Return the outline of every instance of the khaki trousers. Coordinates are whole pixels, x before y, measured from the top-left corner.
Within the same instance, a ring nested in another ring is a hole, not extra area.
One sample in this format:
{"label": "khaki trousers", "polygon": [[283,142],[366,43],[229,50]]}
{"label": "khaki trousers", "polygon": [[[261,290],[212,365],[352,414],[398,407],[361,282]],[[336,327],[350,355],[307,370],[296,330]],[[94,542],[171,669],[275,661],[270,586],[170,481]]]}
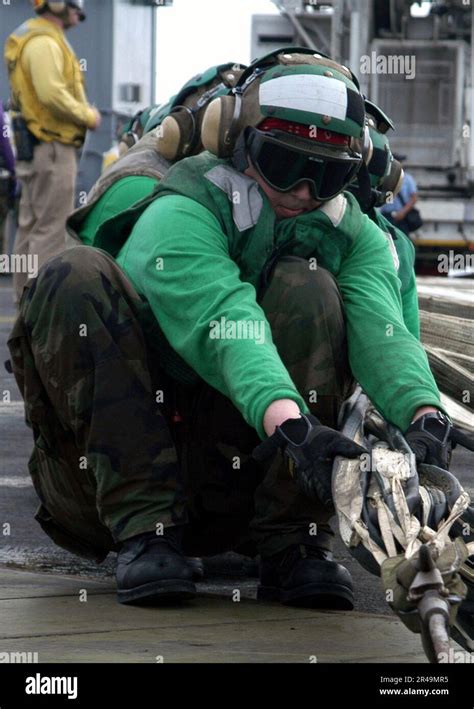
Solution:
{"label": "khaki trousers", "polygon": [[[34,159],[30,162],[18,161],[16,171],[21,183],[22,190],[19,208],[19,224],[16,235],[13,251],[15,255],[37,256],[38,268],[47,260],[65,249],[66,234],[65,223],[68,216],[73,211],[77,168],[76,148],[54,141],[49,143],[42,142],[34,147]],[[28,273],[13,273],[14,301],[18,305],[25,284],[28,278]]]}

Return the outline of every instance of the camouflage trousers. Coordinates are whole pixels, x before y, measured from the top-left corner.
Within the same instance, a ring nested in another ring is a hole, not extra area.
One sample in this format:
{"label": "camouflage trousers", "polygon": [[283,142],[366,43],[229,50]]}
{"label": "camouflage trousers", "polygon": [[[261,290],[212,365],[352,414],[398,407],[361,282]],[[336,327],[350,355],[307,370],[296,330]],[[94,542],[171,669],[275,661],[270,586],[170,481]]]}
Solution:
{"label": "camouflage trousers", "polygon": [[[233,549],[249,553],[273,554],[295,541],[331,548],[330,514],[325,507],[304,497],[295,486],[280,455],[264,468],[250,456],[260,439],[229,400],[200,379],[185,385],[166,373],[160,362],[160,351],[148,342],[141,321],[142,301],[111,256],[93,247],[77,246],[48,261],[28,283],[22,297],[19,315],[9,339],[12,367],[25,402],[26,418],[34,433],[34,448],[28,466],[41,503],[35,518],[58,545],[76,553],[100,561],[124,539],[162,526],[185,525],[185,552],[199,556]],[[328,425],[336,426],[339,408],[353,387],[347,352],[342,301],[333,277],[325,269],[311,270],[306,260],[287,256],[277,262],[260,301],[268,319],[278,352],[311,411]]]}

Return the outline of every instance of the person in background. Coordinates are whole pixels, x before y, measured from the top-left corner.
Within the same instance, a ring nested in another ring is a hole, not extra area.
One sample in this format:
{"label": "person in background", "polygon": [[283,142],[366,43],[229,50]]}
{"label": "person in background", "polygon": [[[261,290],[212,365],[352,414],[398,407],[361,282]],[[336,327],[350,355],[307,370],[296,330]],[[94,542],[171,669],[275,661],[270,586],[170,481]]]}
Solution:
{"label": "person in background", "polygon": [[[380,210],[383,215],[393,224],[407,235],[411,232],[415,230],[410,222],[408,215],[413,209],[418,197],[417,187],[414,177],[409,173],[404,170],[404,177],[400,191],[393,201],[386,204]],[[406,156],[394,153],[393,158],[402,164],[406,160]]]}
{"label": "person in background", "polygon": [[[101,121],[100,113],[87,102],[82,71],[79,62],[65,36],[65,32],[85,19],[82,0],[62,2],[48,2],[44,0],[33,0],[33,6],[38,17],[26,21],[9,36],[5,45],[5,53],[12,93],[13,127],[17,152],[17,173],[22,185],[19,213],[19,223],[14,246],[14,254],[35,254],[38,259],[38,266],[64,249],[66,236],[65,223],[74,206],[77,161],[76,150],[83,145],[87,129],[97,130]],[[15,301],[18,305],[27,277],[27,273],[15,273],[13,279]]]}

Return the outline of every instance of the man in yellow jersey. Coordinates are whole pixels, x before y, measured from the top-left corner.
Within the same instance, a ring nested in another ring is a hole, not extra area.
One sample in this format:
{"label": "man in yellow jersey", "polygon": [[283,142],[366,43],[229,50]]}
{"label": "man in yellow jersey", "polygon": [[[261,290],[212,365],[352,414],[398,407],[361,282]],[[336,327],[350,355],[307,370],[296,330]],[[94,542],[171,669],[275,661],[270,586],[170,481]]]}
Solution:
{"label": "man in yellow jersey", "polygon": [[[13,122],[18,157],[17,172],[22,188],[19,213],[19,224],[13,253],[35,260],[37,268],[49,258],[61,252],[65,246],[65,221],[73,209],[77,166],[76,150],[83,144],[87,129],[96,130],[102,121],[99,112],[87,102],[80,64],[65,36],[65,32],[85,19],[83,0],[57,2],[42,0],[33,0],[32,4],[38,16],[25,22],[8,37],[5,46],[5,54],[11,87],[13,108],[17,113]],[[29,272],[13,273],[15,303],[19,302]]]}

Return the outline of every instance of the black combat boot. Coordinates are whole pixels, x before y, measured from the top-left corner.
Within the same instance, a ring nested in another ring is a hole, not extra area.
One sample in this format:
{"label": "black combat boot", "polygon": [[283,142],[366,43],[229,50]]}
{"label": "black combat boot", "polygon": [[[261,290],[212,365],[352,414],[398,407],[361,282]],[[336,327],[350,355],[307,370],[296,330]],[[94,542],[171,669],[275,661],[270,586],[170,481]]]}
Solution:
{"label": "black combat boot", "polygon": [[193,582],[193,569],[182,552],[181,547],[182,528],[178,527],[166,528],[163,535],[156,535],[155,531],[138,535],[125,541],[118,554],[116,575],[118,602],[126,604],[149,605],[192,599],[196,594],[196,588]]}
{"label": "black combat boot", "polygon": [[271,557],[262,557],[260,565],[260,584],[257,591],[257,600],[278,600],[287,605],[316,608],[344,610],[353,610],[354,600],[352,580],[347,568],[333,561],[333,553],[318,547],[302,544],[294,544]]}

